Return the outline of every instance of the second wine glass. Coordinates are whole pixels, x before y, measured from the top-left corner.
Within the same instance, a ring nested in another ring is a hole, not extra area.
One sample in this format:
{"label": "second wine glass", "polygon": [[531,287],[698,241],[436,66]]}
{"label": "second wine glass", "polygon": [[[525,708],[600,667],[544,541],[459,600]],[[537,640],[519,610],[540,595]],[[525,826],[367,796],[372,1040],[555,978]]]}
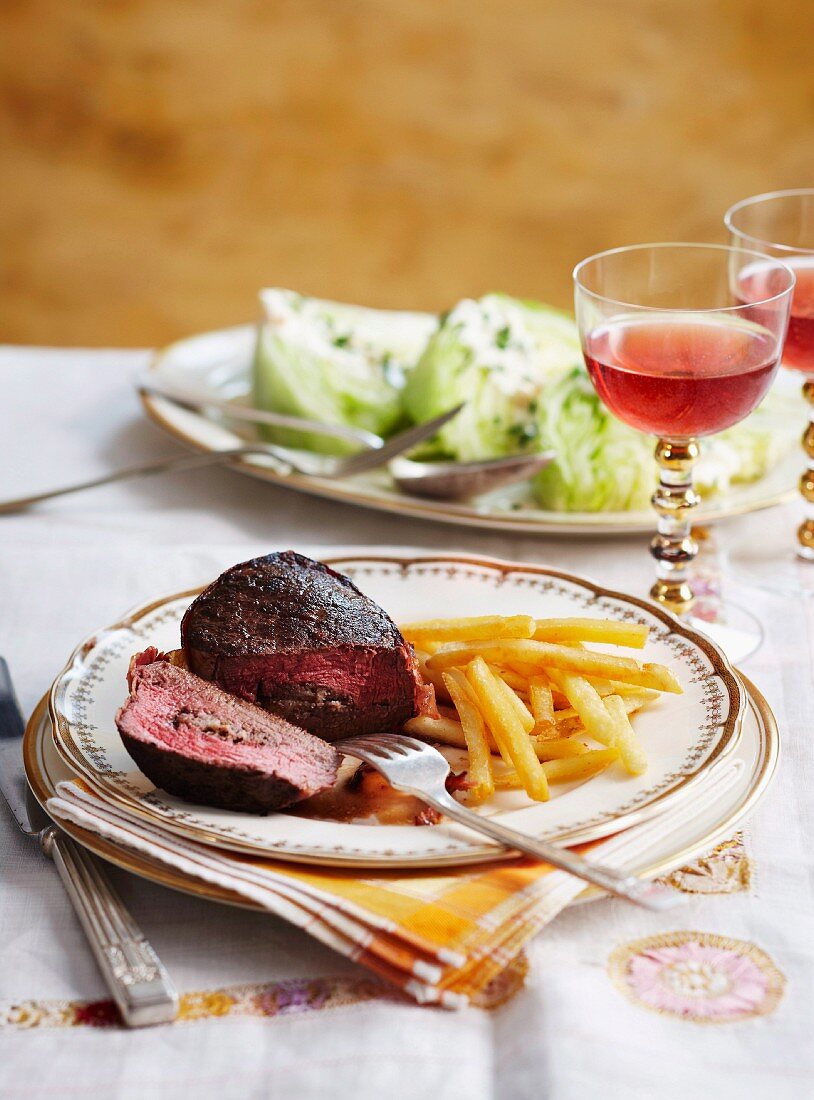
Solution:
{"label": "second wine glass", "polygon": [[[666,243],[614,249],[583,260],[574,271],[576,315],[587,369],[598,394],[613,414],[634,428],[657,437],[655,452],[659,475],[653,499],[658,528],[650,548],[656,564],[656,578],[649,595],[680,615],[689,612],[694,599],[690,567],[699,549],[690,529],[693,511],[700,500],[691,476],[699,451],[699,439],[729,428],[750,414],[766,394],[777,371],[786,330],[795,276],[784,263],[747,249],[713,245]],[[765,267],[764,293],[745,304],[737,295],[744,270],[759,261]]]}
{"label": "second wine glass", "polygon": [[[791,525],[785,529],[785,516],[782,522],[760,527],[750,520],[739,524],[738,536],[731,540],[728,553],[733,572],[747,582],[774,594],[794,598],[814,596],[814,187],[761,194],[739,202],[727,211],[724,220],[734,246],[755,249],[788,265],[795,272],[796,280],[782,362],[788,370],[788,382],[796,375],[801,379],[803,396],[808,405],[809,419],[802,441],[807,463],[799,482],[800,500],[788,510],[796,513],[796,544]],[[765,263],[758,263],[742,272],[741,298],[748,300],[763,296]],[[794,423],[794,413],[790,410],[789,420]]]}

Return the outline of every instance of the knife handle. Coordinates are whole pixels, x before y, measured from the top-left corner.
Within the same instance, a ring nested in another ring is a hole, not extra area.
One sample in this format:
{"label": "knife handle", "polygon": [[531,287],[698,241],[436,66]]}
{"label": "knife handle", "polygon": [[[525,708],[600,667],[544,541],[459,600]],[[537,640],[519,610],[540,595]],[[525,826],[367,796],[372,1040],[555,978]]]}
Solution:
{"label": "knife handle", "polygon": [[167,972],[108,879],[96,858],[54,826],[47,826],[39,835],[41,847],[53,860],[86,934],[101,972],[127,1027],[139,1027],[169,1022],[176,1018],[178,1007],[178,994]]}

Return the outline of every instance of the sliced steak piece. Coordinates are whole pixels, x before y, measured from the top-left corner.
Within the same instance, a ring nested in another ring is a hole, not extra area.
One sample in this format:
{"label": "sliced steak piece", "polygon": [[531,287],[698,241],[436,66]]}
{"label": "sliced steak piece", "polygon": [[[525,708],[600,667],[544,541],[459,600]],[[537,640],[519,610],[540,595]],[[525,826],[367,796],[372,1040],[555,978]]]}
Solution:
{"label": "sliced steak piece", "polygon": [[348,578],[309,558],[290,551],[260,557],[227,570],[194,601],[182,619],[181,641],[190,669],[244,699],[253,701],[329,741],[347,736],[398,731],[406,720],[420,713],[436,714],[433,688],[421,682],[412,650],[386,613],[358,590]]}
{"label": "sliced steak piece", "polygon": [[129,755],[150,780],[169,793],[189,801],[243,812],[268,813],[326,789],[335,782],[341,757],[330,745],[280,718],[232,696],[150,649],[132,659],[128,680],[131,695],[116,715],[116,724]]}

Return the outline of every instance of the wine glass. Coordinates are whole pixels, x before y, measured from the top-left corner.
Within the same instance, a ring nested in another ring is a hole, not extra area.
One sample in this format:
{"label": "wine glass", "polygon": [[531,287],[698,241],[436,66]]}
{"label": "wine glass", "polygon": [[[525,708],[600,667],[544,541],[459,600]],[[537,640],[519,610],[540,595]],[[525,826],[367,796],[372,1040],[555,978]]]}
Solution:
{"label": "wine glass", "polygon": [[[752,250],[718,245],[666,243],[613,249],[585,259],[574,269],[576,316],[587,369],[599,397],[613,414],[634,428],[658,438],[654,449],[660,477],[652,500],[657,516],[657,533],[649,546],[656,563],[656,579],[649,596],[680,615],[689,613],[694,599],[690,568],[699,548],[691,532],[691,516],[700,499],[693,486],[692,470],[699,453],[699,439],[731,427],[751,413],[766,394],[778,369],[795,278],[785,263]],[[758,264],[763,265],[762,291],[745,302],[738,296],[744,274]]]}
{"label": "wine glass", "polygon": [[[809,406],[809,424],[802,441],[807,458],[807,467],[800,480],[800,516],[795,559],[789,532],[777,524],[761,529],[760,538],[749,534],[750,521],[741,524],[741,537],[733,541],[729,556],[733,568],[748,579],[771,591],[789,595],[814,594],[814,566],[802,563],[814,563],[814,189],[796,189],[758,195],[739,202],[729,209],[724,218],[733,246],[757,249],[769,257],[780,260],[793,270],[796,277],[782,364],[803,376],[803,394]],[[765,261],[759,261],[741,272],[740,298],[747,302],[764,294]]]}

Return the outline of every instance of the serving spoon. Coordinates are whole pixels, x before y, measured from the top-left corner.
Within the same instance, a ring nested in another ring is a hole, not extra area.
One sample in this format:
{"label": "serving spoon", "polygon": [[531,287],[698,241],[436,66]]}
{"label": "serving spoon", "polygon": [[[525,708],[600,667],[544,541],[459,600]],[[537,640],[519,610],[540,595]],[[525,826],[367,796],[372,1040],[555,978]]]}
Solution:
{"label": "serving spoon", "polygon": [[403,456],[397,457],[389,463],[389,470],[395,483],[402,491],[411,495],[444,500],[464,500],[531,477],[553,461],[556,456],[552,450],[532,454],[521,454],[486,460],[463,462],[419,462]]}

